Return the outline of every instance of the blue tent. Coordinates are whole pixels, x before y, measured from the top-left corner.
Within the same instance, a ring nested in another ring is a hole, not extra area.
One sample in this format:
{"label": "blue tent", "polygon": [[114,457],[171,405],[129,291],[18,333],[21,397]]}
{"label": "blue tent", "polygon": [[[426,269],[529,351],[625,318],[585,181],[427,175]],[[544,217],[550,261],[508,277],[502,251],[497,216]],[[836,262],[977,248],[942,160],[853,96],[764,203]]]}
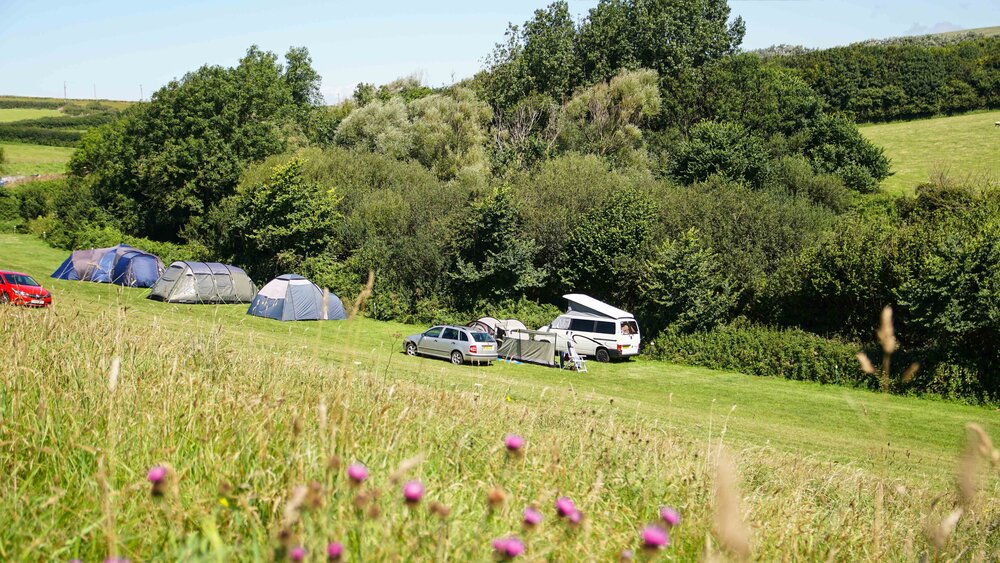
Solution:
{"label": "blue tent", "polygon": [[74,251],[51,276],[58,279],[107,283],[135,287],[151,287],[163,272],[164,268],[163,263],[157,256],[127,245],[119,245],[115,247]]}
{"label": "blue tent", "polygon": [[277,277],[264,286],[252,301],[247,314],[283,321],[306,320],[346,320],[346,312],[340,299],[332,293],[327,292],[326,297],[327,308],[324,315],[324,291],[306,278],[293,274],[286,274]]}

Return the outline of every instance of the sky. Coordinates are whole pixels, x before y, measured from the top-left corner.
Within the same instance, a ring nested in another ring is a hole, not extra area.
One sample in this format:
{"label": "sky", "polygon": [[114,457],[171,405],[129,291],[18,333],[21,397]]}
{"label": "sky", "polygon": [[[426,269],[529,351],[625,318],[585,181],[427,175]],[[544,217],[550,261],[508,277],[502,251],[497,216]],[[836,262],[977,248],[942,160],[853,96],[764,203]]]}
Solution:
{"label": "sky", "polygon": [[[509,22],[521,23],[550,0],[424,0],[420,2],[401,0],[286,0],[281,2],[252,0],[114,0],[78,1],[46,0],[41,2],[0,0],[0,94],[63,97],[64,89],[69,98],[139,100],[170,81],[205,64],[234,66],[252,43],[283,56],[290,46],[306,46],[323,81],[322,92],[330,104],[349,96],[358,82],[385,83],[402,76],[419,75],[427,85],[440,86],[471,76],[483,67],[483,59],[502,38]],[[820,48],[869,39],[1000,25],[1000,0],[730,0],[732,13],[746,20],[745,50],[789,43]],[[569,0],[571,11],[581,19],[598,0]]]}

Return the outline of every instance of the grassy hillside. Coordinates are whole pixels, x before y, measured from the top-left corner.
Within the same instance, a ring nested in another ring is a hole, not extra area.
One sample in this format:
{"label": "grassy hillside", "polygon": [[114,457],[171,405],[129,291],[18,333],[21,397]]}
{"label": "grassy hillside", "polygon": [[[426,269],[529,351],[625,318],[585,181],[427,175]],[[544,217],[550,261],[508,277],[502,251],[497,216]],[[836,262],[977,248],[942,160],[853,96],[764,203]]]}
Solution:
{"label": "grassy hillside", "polygon": [[904,122],[860,126],[862,134],[885,149],[887,155],[891,158],[894,175],[883,181],[882,188],[892,193],[912,193],[915,186],[935,175],[946,174],[956,179],[987,177],[1000,180],[1000,127],[995,127],[994,123],[1000,120],[1000,111],[993,111]]}
{"label": "grassy hillside", "polygon": [[14,122],[23,120],[34,119],[45,117],[56,117],[63,114],[57,110],[51,109],[12,108],[8,108],[4,109],[0,108],[0,123],[9,122]]}
{"label": "grassy hillside", "polygon": [[128,101],[100,99],[96,100],[92,99],[70,99],[43,97],[18,96],[0,95],[0,107],[6,108],[17,107],[31,108],[32,107],[48,107],[52,109],[59,109],[71,104],[74,105],[85,106],[96,102],[104,106],[108,106],[119,110],[124,109],[137,102]]}
{"label": "grassy hillside", "polygon": [[4,166],[4,173],[10,175],[55,174],[64,173],[70,157],[75,149],[67,147],[59,147],[14,143],[0,143],[0,147],[4,152],[7,162]]}
{"label": "grassy hillside", "polygon": [[[406,557],[487,560],[490,538],[519,531],[520,511],[527,503],[539,504],[547,518],[539,530],[524,534],[530,559],[611,559],[623,548],[637,549],[638,528],[654,519],[659,504],[678,505],[686,519],[674,532],[672,553],[687,560],[700,556],[712,525],[713,485],[721,452],[733,450],[755,555],[766,560],[782,554],[806,558],[883,559],[891,554],[911,559],[929,549],[920,529],[927,512],[935,523],[952,504],[951,481],[966,422],[978,421],[996,436],[1000,431],[1000,413],[961,405],[640,361],[608,365],[593,364],[585,375],[526,365],[464,366],[400,354],[401,336],[421,328],[359,319],[353,322],[286,324],[245,316],[245,306],[171,306],[144,299],[145,291],[45,279],[65,255],[25,236],[0,235],[0,267],[29,271],[54,291],[56,304],[49,312],[0,308],[0,344],[8,353],[0,384],[1,511],[18,523],[0,530],[0,559],[96,559],[115,553],[135,559],[188,559],[211,551],[245,559],[267,558],[282,545],[304,544],[315,555],[331,540],[345,541],[354,561]],[[961,545],[987,554],[998,550],[1000,539],[986,525],[1000,515],[1000,482],[988,480],[973,513],[961,521],[948,553],[957,554]],[[402,465],[403,479],[420,478],[428,487],[427,499],[446,504],[451,514],[441,519],[420,507],[404,508],[390,474]],[[373,472],[367,494],[359,495],[329,463],[334,454],[343,462],[364,461]],[[144,471],[156,463],[168,463],[180,478],[163,499],[150,497]],[[573,496],[586,516],[579,527],[559,523],[551,508],[557,495]],[[500,440],[507,431],[524,434],[530,443],[524,459],[506,459]],[[310,509],[290,501],[296,486],[310,483],[319,496]],[[508,500],[488,509],[487,490],[502,487]],[[122,357],[121,372],[109,388],[108,372],[112,357]],[[940,493],[948,494],[933,512],[931,500]]]}

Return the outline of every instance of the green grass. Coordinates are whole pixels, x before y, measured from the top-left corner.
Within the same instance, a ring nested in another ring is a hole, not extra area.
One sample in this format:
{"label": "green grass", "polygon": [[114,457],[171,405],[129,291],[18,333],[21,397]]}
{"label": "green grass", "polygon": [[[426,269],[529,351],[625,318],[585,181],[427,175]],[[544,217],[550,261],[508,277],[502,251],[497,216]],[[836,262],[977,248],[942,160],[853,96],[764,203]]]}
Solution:
{"label": "green grass", "polygon": [[[752,523],[756,558],[828,559],[834,549],[840,559],[914,559],[929,548],[921,530],[928,513],[935,522],[954,502],[951,486],[966,423],[976,421],[997,437],[1000,421],[998,411],[951,403],[692,368],[642,360],[610,365],[593,363],[584,374],[526,365],[453,366],[444,361],[406,357],[400,350],[402,337],[421,328],[385,322],[280,323],[245,315],[246,307],[168,305],[144,299],[146,291],[46,278],[66,255],[24,235],[0,235],[0,267],[28,271],[54,292],[55,304],[49,311],[0,309],[0,342],[8,369],[0,372],[0,510],[12,524],[0,530],[0,559],[98,559],[116,552],[134,559],[190,559],[222,552],[241,559],[268,559],[284,534],[318,554],[327,539],[346,539],[353,560],[410,559],[489,560],[489,538],[517,531],[520,508],[533,501],[547,511],[546,525],[526,537],[530,559],[612,560],[622,547],[636,548],[637,529],[650,520],[661,502],[680,506],[685,518],[670,552],[684,560],[699,558],[712,527],[714,466],[724,447],[735,452],[747,516]],[[963,519],[946,554],[995,552],[1000,542],[988,523],[1000,516],[1000,480],[983,481],[982,505]],[[373,471],[372,487],[380,492],[381,519],[362,516],[342,475],[324,469],[328,455],[364,461]],[[451,507],[451,515],[440,524],[423,510],[403,511],[388,473],[415,454],[422,460],[405,475],[427,483],[430,498]],[[156,462],[169,462],[181,476],[177,491],[158,503],[146,493],[145,469]],[[283,525],[291,489],[312,480],[325,491],[324,504]],[[565,530],[551,513],[551,502],[562,493],[576,498],[587,516],[579,530]],[[526,435],[530,446],[523,462],[505,463],[499,437],[512,430]],[[509,502],[491,512],[485,508],[486,491],[495,485],[507,491]],[[109,391],[107,375],[111,356],[122,357],[120,382]],[[223,494],[236,509],[219,508],[219,482]],[[946,495],[933,511],[932,499]]]}
{"label": "green grass", "polygon": [[14,143],[0,143],[5,155],[4,173],[8,175],[55,174],[65,173],[66,165],[75,149],[67,147],[59,147]]}
{"label": "green grass", "polygon": [[0,123],[17,121],[47,117],[57,117],[62,115],[61,111],[46,109],[9,108],[8,108],[0,108]]}
{"label": "green grass", "polygon": [[[93,102],[96,100],[90,99],[71,99],[65,100],[62,98],[40,97],[14,96],[0,95],[0,102],[14,102],[13,106],[18,102],[50,102],[61,105],[68,103],[84,106]],[[115,109],[124,109],[137,102],[114,100],[98,99],[96,101],[105,106],[109,106]]]}
{"label": "green grass", "polygon": [[995,181],[1000,177],[1000,127],[995,127],[994,123],[1000,120],[1000,111],[992,111],[895,123],[865,125],[861,126],[861,133],[874,143],[885,148],[887,156],[891,159],[894,175],[883,181],[882,188],[888,192],[898,194],[911,194],[917,186],[935,176],[943,174],[958,180],[989,178]]}

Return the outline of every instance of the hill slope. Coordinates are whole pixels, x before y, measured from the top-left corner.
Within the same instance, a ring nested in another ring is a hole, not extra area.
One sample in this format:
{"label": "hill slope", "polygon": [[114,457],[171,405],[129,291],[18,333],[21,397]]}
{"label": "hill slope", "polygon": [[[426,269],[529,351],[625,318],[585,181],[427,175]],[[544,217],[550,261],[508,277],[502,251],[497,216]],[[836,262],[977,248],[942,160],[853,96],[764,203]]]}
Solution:
{"label": "hill slope", "polygon": [[926,182],[933,176],[944,174],[956,179],[972,179],[991,178],[996,182],[1000,177],[1000,129],[993,124],[1000,120],[1000,111],[992,111],[911,121],[861,126],[861,133],[875,143],[885,148],[887,156],[891,157],[894,174],[882,182],[882,186],[886,191],[899,194],[912,192],[919,183]]}
{"label": "hill slope", "polygon": [[[913,558],[929,549],[918,531],[934,496],[947,489],[964,422],[977,419],[995,434],[1000,430],[1000,413],[966,406],[644,362],[594,366],[584,375],[533,366],[456,367],[442,361],[406,357],[399,351],[400,336],[416,327],[369,321],[287,324],[246,316],[244,306],[181,306],[147,301],[143,290],[45,279],[57,298],[51,311],[0,308],[0,340],[7,369],[0,373],[0,459],[7,459],[0,482],[0,511],[18,525],[0,528],[0,557],[6,559],[195,558],[280,559],[293,544],[321,554],[328,540],[344,541],[353,561],[407,558],[489,560],[491,538],[518,532],[523,506],[535,503],[547,516],[541,527],[524,535],[529,559],[614,559],[622,548],[639,549],[638,532],[664,502],[681,508],[684,523],[673,531],[672,554],[685,560],[702,556],[711,527],[713,470],[724,447],[736,448],[744,505],[753,519],[753,553],[758,557],[882,559],[896,553]],[[0,235],[0,268],[24,269],[42,279],[64,256],[26,236]],[[955,532],[953,551],[965,546],[989,554],[999,546],[983,532],[1000,509],[989,500]],[[436,512],[400,501],[399,478],[423,480]],[[579,526],[563,524],[550,507],[560,494],[574,498],[585,516]],[[163,497],[150,496],[144,472],[155,463],[171,467]],[[341,464],[362,460],[373,474],[363,487],[349,487]],[[501,440],[506,431],[524,434],[529,444],[524,457],[505,455]],[[984,482],[983,499],[1000,498],[1000,482]],[[487,490],[500,487],[506,499],[487,506]],[[879,522],[879,542],[872,543],[871,522]],[[299,484],[312,496],[292,501]],[[109,366],[114,356],[122,358],[120,372]]]}

